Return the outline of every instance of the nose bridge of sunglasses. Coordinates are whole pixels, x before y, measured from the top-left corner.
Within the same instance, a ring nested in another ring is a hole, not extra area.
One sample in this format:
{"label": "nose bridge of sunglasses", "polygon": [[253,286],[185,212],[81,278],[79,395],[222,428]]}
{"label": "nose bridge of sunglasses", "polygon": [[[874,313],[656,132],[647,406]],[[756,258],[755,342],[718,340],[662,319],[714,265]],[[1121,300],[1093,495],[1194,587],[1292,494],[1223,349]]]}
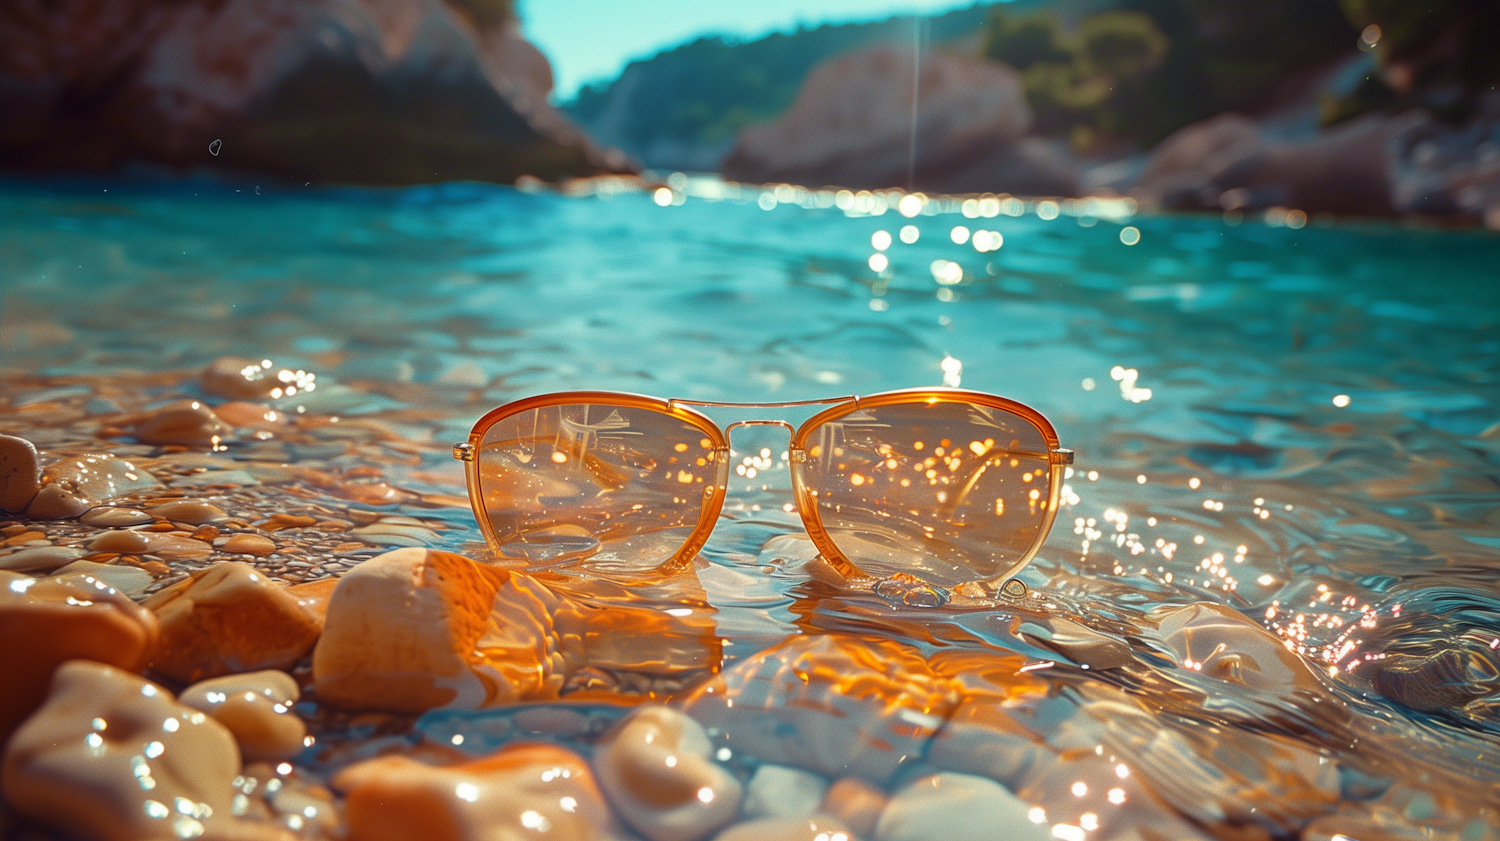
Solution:
{"label": "nose bridge of sunglasses", "polygon": [[745,419],[733,421],[724,427],[726,439],[730,441],[730,448],[725,455],[729,460],[730,468],[736,477],[753,480],[759,477],[763,480],[771,473],[785,470],[787,466],[796,456],[790,452],[790,443],[796,427],[784,420]]}

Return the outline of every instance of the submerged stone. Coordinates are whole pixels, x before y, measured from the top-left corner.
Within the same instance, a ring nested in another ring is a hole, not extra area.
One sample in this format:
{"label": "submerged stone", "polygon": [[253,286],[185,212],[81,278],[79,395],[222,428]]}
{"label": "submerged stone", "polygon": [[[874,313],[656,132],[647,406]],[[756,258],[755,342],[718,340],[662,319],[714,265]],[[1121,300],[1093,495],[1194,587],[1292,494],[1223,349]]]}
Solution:
{"label": "submerged stone", "polygon": [[731,826],[714,837],[714,841],[859,841],[858,837],[836,818],[824,814],[803,818],[767,818],[749,821]]}
{"label": "submerged stone", "polygon": [[80,521],[85,525],[97,528],[123,528],[152,522],[154,518],[145,512],[137,509],[116,507],[97,507],[90,510],[81,516]]}
{"label": "submerged stone", "polygon": [[1432,712],[1461,707],[1474,700],[1500,691],[1500,664],[1494,651],[1452,648],[1425,656],[1397,653],[1391,653],[1374,663],[1374,685],[1381,695],[1413,710]]}
{"label": "submerged stone", "polygon": [[231,428],[220,420],[209,407],[199,401],[183,400],[161,407],[138,418],[128,427],[131,434],[141,443],[159,445],[180,445],[192,447],[211,447],[231,434]]}
{"label": "submerged stone", "polygon": [[64,458],[45,467],[43,473],[44,484],[27,508],[27,516],[39,519],[74,519],[99,504],[121,496],[161,487],[160,483],[149,473],[128,461],[108,455],[92,454]]}
{"label": "submerged stone", "polygon": [[962,698],[962,684],[935,674],[916,649],[889,640],[840,634],[794,637],[746,659],[694,689],[684,707],[697,721],[724,733],[730,747],[768,761],[811,769],[832,776],[856,776],[875,782],[886,782],[906,763],[920,759],[929,740]]}
{"label": "submerged stone", "polygon": [[43,701],[54,670],[63,662],[75,659],[93,660],[135,672],[144,668],[159,638],[156,618],[118,591],[87,575],[39,579],[0,571],[0,674],[6,675],[6,686],[0,694],[0,742]]}
{"label": "submerged stone", "polygon": [[[342,577],[328,601],[324,631],[314,651],[313,670],[320,699],[346,709],[417,713],[444,706],[470,709],[556,696],[565,676],[553,616],[563,608],[562,600],[530,577],[476,563],[457,554],[419,548],[393,550],[364,562]],[[577,627],[567,635],[578,640]]]}
{"label": "submerged stone", "polygon": [[162,645],[151,665],[154,670],[184,684],[228,674],[267,669],[290,669],[316,644],[322,625],[286,588],[249,565],[222,561],[149,597],[143,604],[161,621]]}
{"label": "submerged stone", "polygon": [[198,525],[220,523],[229,519],[228,514],[216,506],[202,501],[185,499],[170,502],[155,506],[150,509],[151,514],[174,522]]}
{"label": "submerged stone", "polygon": [[1033,822],[1029,816],[1031,806],[994,781],[981,777],[955,773],[942,773],[919,779],[902,788],[892,796],[877,824],[873,841],[992,841],[998,837],[1013,841],[1053,841],[1050,827]]}
{"label": "submerged stone", "polygon": [[41,825],[82,838],[116,841],[198,837],[252,841],[291,841],[290,833],[272,826],[242,822],[234,815],[232,783],[240,770],[240,756],[231,733],[210,717],[175,702],[167,691],[134,675],[101,663],[73,660],[59,667],[44,705],[13,734],[5,749],[0,784],[12,809]]}
{"label": "submerged stone", "polygon": [[551,745],[527,744],[506,747],[491,756],[457,765],[433,767],[402,756],[386,756],[347,767],[334,778],[333,786],[344,792],[349,841],[498,841],[502,839],[544,838],[562,841],[613,841],[617,836],[615,823],[585,760],[571,751]]}
{"label": "submerged stone", "polygon": [[738,781],[710,758],[714,747],[700,724],[677,711],[658,705],[641,706],[613,728],[597,745],[593,763],[601,788],[624,822],[651,841],[700,841],[733,820],[740,810],[742,789]]}
{"label": "submerged stone", "polygon": [[889,799],[884,790],[860,779],[852,777],[846,777],[836,781],[827,788],[819,808],[820,812],[836,817],[851,830],[852,834],[861,838],[867,838],[872,836],[879,818]]}
{"label": "submerged stone", "polygon": [[828,786],[828,781],[819,775],[799,769],[771,764],[759,766],[747,784],[742,811],[743,816],[750,819],[765,818],[805,818],[817,812]]}
{"label": "submerged stone", "polygon": [[85,552],[74,547],[54,546],[36,546],[0,556],[0,570],[27,573],[52,571],[84,556]]}
{"label": "submerged stone", "polygon": [[265,670],[204,680],[189,687],[178,697],[181,704],[211,715],[233,734],[245,761],[275,762],[292,758],[302,750],[307,728],[291,710],[300,695],[296,682],[287,673],[277,670]]}
{"label": "submerged stone", "polygon": [[1241,613],[1225,606],[1204,602],[1172,610],[1159,620],[1158,627],[1163,641],[1177,656],[1179,666],[1199,673],[1254,689],[1287,695],[1297,690],[1321,696],[1326,694],[1322,681],[1307,662],[1286,647],[1284,641]]}
{"label": "submerged stone", "polygon": [[128,596],[135,596],[145,591],[155,580],[152,573],[140,567],[126,564],[103,564],[86,560],[76,560],[54,571],[54,575],[61,576],[86,575],[98,580]]}

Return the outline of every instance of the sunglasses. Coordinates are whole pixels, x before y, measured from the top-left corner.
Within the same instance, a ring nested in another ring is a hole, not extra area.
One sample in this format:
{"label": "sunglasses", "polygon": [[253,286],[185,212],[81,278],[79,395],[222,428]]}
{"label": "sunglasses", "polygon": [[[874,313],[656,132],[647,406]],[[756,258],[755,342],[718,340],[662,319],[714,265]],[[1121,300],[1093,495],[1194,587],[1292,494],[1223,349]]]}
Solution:
{"label": "sunglasses", "polygon": [[[903,573],[937,586],[1008,580],[1037,553],[1055,518],[1064,466],[1073,463],[1073,452],[1060,448],[1053,426],[1036,410],[997,395],[954,389],[912,389],[865,396],[771,403],[732,403],[658,398],[596,390],[547,394],[511,402],[484,415],[452,453],[466,465],[468,491],[475,516],[492,550],[501,557],[538,565],[583,560],[608,566],[671,571],[691,562],[712,531],[723,506],[731,470],[729,432],[740,426],[776,425],[792,433],[787,455],[796,510],[820,555],[847,579],[882,579]],[[697,407],[761,408],[827,406],[796,428],[784,421],[746,420],[720,427]]]}

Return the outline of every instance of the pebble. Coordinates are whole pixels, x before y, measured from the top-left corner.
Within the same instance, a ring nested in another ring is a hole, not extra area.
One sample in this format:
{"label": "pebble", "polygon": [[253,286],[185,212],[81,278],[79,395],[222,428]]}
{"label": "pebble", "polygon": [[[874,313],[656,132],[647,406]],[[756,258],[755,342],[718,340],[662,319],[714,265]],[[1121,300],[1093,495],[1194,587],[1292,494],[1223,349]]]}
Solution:
{"label": "pebble", "polygon": [[269,556],[276,551],[277,547],[274,541],[263,536],[245,533],[233,535],[226,539],[220,547],[225,552],[241,554],[249,554],[261,557]]}
{"label": "pebble", "polygon": [[749,821],[729,827],[714,837],[714,841],[858,841],[857,836],[836,819],[828,816],[820,815],[806,818],[771,818]]}
{"label": "pebble", "polygon": [[172,522],[198,525],[222,523],[229,519],[228,514],[221,509],[211,504],[195,500],[179,500],[154,506],[150,512],[153,516],[163,518]]}
{"label": "pebble", "polygon": [[240,771],[240,757],[231,733],[212,718],[175,702],[167,691],[128,672],[101,663],[73,660],[59,667],[44,705],[11,735],[3,756],[4,798],[16,812],[44,826],[75,837],[116,841],[203,836],[241,841],[291,841],[290,833],[272,826],[254,824],[235,818],[233,781]]}
{"label": "pebble", "polygon": [[43,701],[55,667],[68,660],[80,658],[107,663],[132,671],[143,670],[157,644],[159,632],[155,617],[118,591],[87,575],[35,579],[10,572],[0,572],[0,667],[0,673],[6,676],[5,690],[0,693],[0,742]]}
{"label": "pebble", "polygon": [[1238,611],[1213,603],[1203,602],[1174,609],[1158,620],[1158,628],[1167,647],[1173,651],[1179,664],[1195,672],[1227,682],[1288,696],[1298,692],[1326,695],[1322,680],[1302,658],[1287,648],[1284,641]]}
{"label": "pebble", "polygon": [[1038,618],[1018,624],[1016,634],[1031,638],[1033,643],[1053,651],[1074,662],[1094,670],[1103,670],[1121,667],[1133,661],[1133,651],[1125,641],[1094,630],[1074,621],[1060,617]]}
{"label": "pebble", "polygon": [[1049,684],[1038,675],[1046,672],[1020,672],[1033,658],[1006,652],[953,648],[937,651],[929,660],[934,671],[962,683],[965,694],[964,701],[949,715],[942,730],[929,745],[925,760],[936,768],[985,776],[1014,786],[1032,765],[1050,754],[1042,736],[1026,725],[1034,708],[1049,692]]}
{"label": "pebble", "polygon": [[1374,671],[1373,685],[1382,696],[1411,709],[1428,712],[1459,708],[1478,698],[1500,691],[1496,653],[1486,645],[1464,647],[1461,641],[1455,647],[1424,655],[1391,653],[1373,663]]}
{"label": "pebble", "polygon": [[350,766],[334,777],[333,786],[346,794],[345,809],[350,841],[497,841],[501,839],[554,838],[563,841],[613,841],[618,830],[586,762],[574,752],[549,744],[512,745],[481,759],[445,767],[434,767],[403,756],[386,756]]}
{"label": "pebble", "polygon": [[8,511],[21,511],[28,506],[39,490],[42,476],[38,454],[34,445],[26,439],[7,435],[0,435],[0,509]]}
{"label": "pebble", "polygon": [[128,461],[108,455],[94,454],[65,458],[46,466],[43,471],[44,484],[27,508],[26,515],[36,519],[65,519],[76,518],[99,504],[121,496],[162,487],[151,474]]}
{"label": "pebble", "polygon": [[24,573],[41,572],[50,572],[84,556],[84,551],[73,547],[53,546],[42,546],[23,549],[0,557],[0,570],[5,570]]}
{"label": "pebble", "polygon": [[152,522],[154,518],[145,512],[138,509],[113,507],[97,507],[89,510],[80,517],[80,521],[85,525],[97,528],[123,528]]}
{"label": "pebble", "polygon": [[186,684],[221,675],[268,669],[290,669],[315,645],[322,626],[317,616],[303,607],[288,589],[247,564],[222,561],[150,596],[142,605],[153,612],[161,624],[162,644],[151,666],[156,672]]}
{"label": "pebble", "polygon": [[899,790],[891,797],[877,824],[873,841],[989,841],[1002,836],[1008,841],[1053,841],[1050,826],[1031,822],[1028,813],[1032,807],[999,784],[986,778],[956,773],[941,773],[919,779]]}
{"label": "pebble", "polygon": [[838,818],[858,837],[871,837],[880,816],[889,800],[885,791],[862,780],[852,777],[846,777],[836,781],[827,788],[818,811]]}
{"label": "pebble", "polygon": [[221,357],[206,367],[201,376],[203,391],[212,396],[244,400],[257,400],[270,399],[272,390],[285,384],[278,379],[282,369],[266,360],[254,360],[237,357]]}
{"label": "pebble", "polygon": [[353,529],[352,533],[376,544],[409,547],[418,547],[441,541],[440,536],[434,531],[425,527],[383,522]]}
{"label": "pebble", "polygon": [[418,548],[396,549],[363,562],[342,577],[329,600],[323,633],[314,651],[313,670],[319,699],[345,709],[413,713],[444,706],[468,709],[556,697],[564,678],[553,614],[578,625],[565,635],[577,639],[582,625],[554,594],[531,578],[474,562],[458,554]]}
{"label": "pebble", "polygon": [[240,428],[275,430],[282,426],[281,420],[285,417],[282,413],[259,404],[241,401],[232,401],[214,407],[215,414],[226,423],[233,427]]}
{"label": "pebble", "polygon": [[213,716],[234,735],[245,761],[276,762],[293,758],[303,749],[306,727],[291,710],[300,695],[296,682],[285,671],[263,670],[210,679],[196,683],[184,690],[179,697],[179,703]]}
{"label": "pebble", "polygon": [[814,814],[818,810],[828,787],[828,781],[821,776],[799,769],[765,763],[757,769],[747,784],[741,815],[748,819],[767,818],[805,818]]}
{"label": "pebble", "polygon": [[740,662],[695,687],[684,703],[686,711],[704,725],[726,733],[730,748],[772,762],[814,770],[830,776],[857,776],[876,783],[888,782],[906,762],[920,759],[928,742],[963,696],[961,683],[934,673],[918,650],[896,641],[845,634],[797,635]]}
{"label": "pebble", "polygon": [[155,580],[151,573],[139,567],[125,564],[105,564],[84,560],[77,560],[55,570],[54,575],[61,576],[81,574],[90,576],[128,596],[133,596],[144,592]]}
{"label": "pebble", "polygon": [[593,765],[601,787],[623,822],[651,841],[700,841],[735,819],[741,805],[742,787],[733,775],[709,759],[714,748],[702,726],[679,711],[651,703],[638,708],[609,731],[596,746]]}
{"label": "pebble", "polygon": [[321,624],[325,620],[327,611],[327,604],[338,582],[337,578],[327,578],[316,581],[294,585],[288,588],[288,593],[298,600],[298,604],[310,613],[316,616]]}
{"label": "pebble", "polygon": [[231,434],[231,428],[220,420],[208,406],[198,401],[182,399],[145,414],[127,428],[140,443],[159,445],[179,445],[193,447],[211,447]]}
{"label": "pebble", "polygon": [[75,494],[60,485],[44,485],[35,495],[24,513],[30,518],[47,520],[76,518],[92,508],[90,501]]}
{"label": "pebble", "polygon": [[124,554],[149,554],[169,560],[201,560],[211,555],[214,549],[210,544],[181,533],[130,530],[116,530],[105,532],[89,540],[88,547],[95,552],[114,552]]}

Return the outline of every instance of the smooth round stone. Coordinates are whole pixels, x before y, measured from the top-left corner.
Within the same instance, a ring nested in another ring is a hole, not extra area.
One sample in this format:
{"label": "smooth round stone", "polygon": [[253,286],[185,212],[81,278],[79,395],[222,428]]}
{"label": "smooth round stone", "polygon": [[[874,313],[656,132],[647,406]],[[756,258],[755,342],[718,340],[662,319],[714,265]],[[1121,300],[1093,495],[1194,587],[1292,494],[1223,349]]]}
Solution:
{"label": "smooth round stone", "polygon": [[205,680],[188,687],[179,697],[179,703],[213,716],[235,736],[245,760],[275,762],[292,758],[302,750],[306,729],[302,721],[290,711],[300,694],[296,683],[287,673],[277,670],[263,670]]}
{"label": "smooth round stone", "polygon": [[50,484],[42,487],[32,499],[25,512],[28,517],[36,519],[71,519],[79,517],[93,507],[91,501],[57,484]]}
{"label": "smooth round stone", "polygon": [[152,522],[154,518],[145,512],[137,509],[127,508],[97,507],[86,512],[80,517],[80,521],[85,525],[98,528],[123,528]]}
{"label": "smooth round stone", "polygon": [[333,778],[332,785],[346,794],[344,809],[351,841],[517,841],[611,841],[622,837],[584,759],[570,750],[549,744],[516,744],[474,761],[438,768],[404,756],[385,756],[346,767]]}
{"label": "smooth round stone", "polygon": [[101,663],[73,660],[58,668],[45,703],[11,737],[6,747],[0,779],[8,805],[21,815],[71,837],[116,841],[197,837],[251,841],[291,838],[283,829],[244,822],[235,816],[233,783],[242,766],[233,736],[213,718],[175,702],[167,691],[132,674]]}
{"label": "smooth round stone", "polygon": [[96,552],[139,553],[146,553],[150,547],[151,541],[147,535],[138,531],[122,530],[115,530],[106,532],[91,539],[87,544],[90,549]]}
{"label": "smooth round stone", "polygon": [[796,768],[767,764],[757,769],[747,785],[742,813],[745,818],[806,818],[817,811],[829,782],[819,775]]}
{"label": "smooth round stone", "polygon": [[877,824],[873,841],[991,841],[1001,837],[1008,841],[1053,841],[1050,827],[1031,822],[1029,815],[1031,806],[994,781],[976,776],[954,773],[942,773],[918,779],[899,791],[890,799]]}
{"label": "smooth round stone", "polygon": [[262,536],[242,533],[230,536],[220,548],[223,552],[254,555],[260,557],[265,557],[275,552],[277,547],[274,541]]}
{"label": "smooth round stone", "polygon": [[284,587],[245,563],[223,562],[211,566],[150,596],[142,605],[154,613],[160,622],[162,643],[152,663],[153,671],[185,683],[241,672],[291,668],[312,648],[319,636],[321,621]]}
{"label": "smooth round stone", "polygon": [[661,705],[647,705],[638,708],[611,730],[597,746],[593,766],[603,792],[624,822],[651,841],[700,841],[738,816],[743,790],[737,779],[709,758],[714,748],[702,726],[682,713]]}
{"label": "smooth round stone", "polygon": [[28,573],[37,572],[49,572],[66,565],[84,556],[85,552],[76,548],[59,546],[44,546],[24,549],[20,551],[0,556],[0,570]]}
{"label": "smooth round stone", "polygon": [[183,400],[157,409],[138,420],[130,429],[134,437],[142,443],[160,445],[208,446],[229,435],[233,431],[207,406],[197,401]]}
{"label": "smooth round stone", "polygon": [[823,814],[804,818],[769,818],[749,821],[731,826],[714,837],[714,841],[859,841],[858,837],[835,818]]}
{"label": "smooth round stone", "polygon": [[341,578],[327,603],[325,624],[312,658],[319,700],[349,710],[418,713],[440,706],[468,709],[555,698],[563,686],[565,657],[559,649],[582,634],[577,608],[528,576],[475,562],[458,554],[415,548],[393,550],[357,565]]}
{"label": "smooth round stone", "polygon": [[156,506],[151,509],[151,514],[157,517],[161,517],[173,522],[201,525],[224,522],[229,519],[228,514],[221,509],[211,504],[195,500],[180,500]]}
{"label": "smooth round stone", "polygon": [[37,450],[31,442],[15,436],[0,435],[0,509],[8,511],[21,511],[29,505],[39,490],[42,475]]}
{"label": "smooth round stone", "polygon": [[27,508],[27,516],[39,519],[75,519],[103,502],[132,493],[161,487],[160,483],[149,473],[126,460],[103,454],[89,454],[62,459],[49,465],[42,471],[46,482]]}
{"label": "smooth round stone", "polygon": [[876,824],[888,801],[888,795],[880,788],[854,777],[844,777],[830,785],[824,795],[819,811],[838,818],[858,837],[867,838],[873,835]]}
{"label": "smooth round stone", "polygon": [[141,568],[128,565],[102,564],[85,560],[76,560],[56,570],[54,574],[58,576],[64,576],[82,573],[90,576],[127,595],[134,595],[144,592],[154,581],[152,574]]}
{"label": "smooth round stone", "polygon": [[121,593],[88,576],[33,578],[0,570],[0,641],[0,673],[5,675],[4,691],[0,693],[0,744],[45,699],[54,670],[65,661],[81,658],[111,664],[129,670],[143,670],[159,638],[156,618]]}
{"label": "smooth round stone", "polygon": [[282,384],[276,378],[280,370],[278,366],[263,364],[264,360],[254,360],[236,357],[222,357],[211,363],[202,373],[202,386],[206,393],[220,397],[245,400],[270,398],[272,389]]}

